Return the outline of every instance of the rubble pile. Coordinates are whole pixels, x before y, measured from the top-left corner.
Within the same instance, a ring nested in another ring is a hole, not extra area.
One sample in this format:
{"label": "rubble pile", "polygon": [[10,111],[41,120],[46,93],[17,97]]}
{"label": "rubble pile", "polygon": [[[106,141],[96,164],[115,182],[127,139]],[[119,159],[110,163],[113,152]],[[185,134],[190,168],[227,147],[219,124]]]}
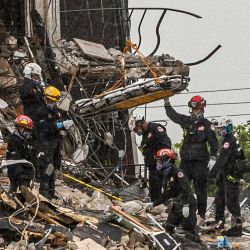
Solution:
{"label": "rubble pile", "polygon": [[[168,206],[163,205],[153,208],[149,213],[144,209],[146,204],[139,200],[135,200],[127,202],[112,201],[103,194],[99,192],[95,191],[90,194],[85,191],[68,186],[63,180],[58,180],[56,184],[56,190],[58,199],[50,201],[37,193],[37,186],[36,182],[32,190],[25,187],[21,188],[20,193],[16,196],[8,192],[8,177],[1,177],[0,182],[0,246],[4,249],[84,249],[137,250],[162,249],[156,239],[160,239],[159,235],[166,237],[171,244],[175,244],[176,249],[216,249],[217,236],[221,234],[220,230],[205,226],[201,226],[200,235],[202,240],[201,244],[194,243],[184,238],[184,233],[181,228],[177,228],[175,234],[171,236],[165,233],[159,223],[164,223],[168,213]],[[243,223],[244,231],[244,235],[240,238],[230,238],[230,243],[233,249],[249,249],[250,243],[250,238],[248,234],[249,222]],[[208,210],[207,215],[208,219],[213,213],[213,205]],[[243,211],[249,210],[248,206],[244,206]],[[229,218],[227,218],[226,227],[229,227]],[[173,247],[163,249],[174,249],[174,245],[170,245]]]}
{"label": "rubble pile", "polygon": [[[141,61],[139,56],[129,52],[125,55],[119,50],[112,48],[107,50],[103,45],[87,41],[74,38],[73,41],[67,41],[63,39],[57,42],[57,48],[60,52],[56,53],[57,56],[58,66],[62,74],[71,74],[74,67],[79,68],[79,75],[81,79],[90,80],[90,79],[101,80],[119,79],[123,70],[125,70],[127,79],[131,79],[132,80],[142,78],[152,77],[146,66]],[[179,60],[176,60],[168,54],[164,54],[160,56],[155,55],[148,58],[152,65],[151,66],[152,70],[156,70],[159,74],[158,76],[163,75],[179,75],[188,77],[189,73],[189,67]]]}

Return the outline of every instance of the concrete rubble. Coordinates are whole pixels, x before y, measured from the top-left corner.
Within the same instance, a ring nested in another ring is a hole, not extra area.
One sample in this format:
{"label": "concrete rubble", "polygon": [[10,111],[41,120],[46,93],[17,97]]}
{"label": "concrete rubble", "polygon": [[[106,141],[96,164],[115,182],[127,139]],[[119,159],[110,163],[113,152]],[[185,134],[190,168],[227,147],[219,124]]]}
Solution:
{"label": "concrete rubble", "polygon": [[[58,180],[56,184],[56,191],[59,199],[51,201],[47,201],[44,197],[39,196],[39,209],[34,221],[30,224],[28,229],[24,227],[34,215],[35,204],[26,211],[18,213],[11,217],[11,225],[4,218],[10,216],[16,211],[20,210],[20,205],[13,196],[8,193],[8,178],[3,176],[0,180],[1,189],[0,210],[0,247],[7,249],[15,249],[18,244],[19,249],[36,249],[38,243],[42,241],[48,232],[48,228],[52,228],[51,232],[43,243],[40,249],[57,249],[60,245],[61,249],[108,249],[113,250],[124,249],[155,249],[153,242],[149,239],[147,235],[137,230],[133,230],[128,224],[119,222],[114,219],[114,214],[110,208],[112,204],[118,205],[127,215],[132,215],[147,227],[152,228],[152,222],[148,219],[147,214],[143,209],[145,205],[141,200],[135,200],[126,202],[112,201],[103,194],[96,191],[89,193],[82,188],[75,188],[68,185],[62,180]],[[204,244],[200,247],[189,241],[185,240],[181,229],[177,229],[176,234],[172,236],[183,245],[181,249],[216,249],[216,237],[221,233],[218,231],[208,230],[208,227],[202,227],[200,234]],[[230,242],[234,249],[249,249],[250,243],[250,236],[244,235],[240,238],[230,238]],[[155,208],[150,212],[152,216],[160,222],[164,222],[167,216],[167,206],[162,205]],[[36,191],[37,185],[35,185],[35,190],[27,192],[21,189],[22,193],[18,196],[18,200],[25,206],[31,202],[32,196],[28,198],[27,194],[36,196]],[[243,224],[245,234],[249,234],[250,225],[249,218]],[[28,245],[18,232],[25,230],[28,242]],[[213,213],[213,205],[207,211],[208,222]],[[62,221],[59,216],[63,213],[68,216],[72,216],[71,219],[65,217]],[[228,216],[226,227],[229,227],[230,219]],[[17,205],[15,209],[11,204],[11,200]],[[60,213],[52,215],[55,208]],[[249,210],[247,205],[243,207],[243,211]],[[156,233],[157,231],[155,224],[153,227]],[[3,190],[5,193],[5,200],[3,197]],[[12,232],[11,237],[8,232]]]}
{"label": "concrete rubble", "polygon": [[[139,56],[132,53],[128,52],[125,59],[122,52],[113,48],[105,49],[102,45],[74,38],[73,41],[67,41],[63,39],[57,42],[57,49],[61,51],[61,54],[57,53],[59,65],[59,68],[62,74],[72,73],[72,70],[74,66],[78,68],[82,79],[96,79],[100,80],[119,79],[122,69],[126,70],[127,79],[134,79],[150,77],[147,67],[142,63]],[[152,63],[152,69],[157,68],[159,75],[176,75],[189,76],[189,67],[178,60],[176,60],[168,54],[164,54],[160,56],[153,56],[148,58]]]}

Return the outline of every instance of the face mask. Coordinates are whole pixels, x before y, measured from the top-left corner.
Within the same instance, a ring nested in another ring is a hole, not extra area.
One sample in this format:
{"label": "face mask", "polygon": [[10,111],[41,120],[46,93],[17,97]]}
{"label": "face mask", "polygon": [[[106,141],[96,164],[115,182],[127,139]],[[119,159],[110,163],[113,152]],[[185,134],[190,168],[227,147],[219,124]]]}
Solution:
{"label": "face mask", "polygon": [[165,176],[169,176],[172,168],[172,165],[170,166],[169,167],[162,170],[162,175]]}
{"label": "face mask", "polygon": [[225,137],[226,133],[225,129],[221,129],[223,130],[220,130],[220,133],[221,137]]}
{"label": "face mask", "polygon": [[162,168],[162,164],[161,160],[157,160],[156,167],[156,168],[159,172]]}
{"label": "face mask", "polygon": [[160,170],[163,176],[167,176],[169,175],[173,165],[170,161],[171,160],[166,160],[168,161],[164,161],[162,164],[161,162],[157,163],[156,167],[159,172]]}
{"label": "face mask", "polygon": [[48,103],[47,106],[50,110],[53,110],[56,105],[56,102],[55,104],[53,103]]}
{"label": "face mask", "polygon": [[190,113],[191,113],[191,115],[193,118],[198,120],[203,118],[203,114],[204,115],[202,111],[201,110],[197,111],[192,110]]}
{"label": "face mask", "polygon": [[31,132],[26,130],[26,131],[23,132],[22,135],[24,137],[27,139],[29,139],[31,136]]}
{"label": "face mask", "polygon": [[233,127],[232,124],[229,124],[225,127],[221,127],[220,130],[220,134],[222,137],[226,137],[226,135],[231,133],[233,131]]}
{"label": "face mask", "polygon": [[143,132],[142,130],[137,130],[136,133],[138,136],[142,136]]}

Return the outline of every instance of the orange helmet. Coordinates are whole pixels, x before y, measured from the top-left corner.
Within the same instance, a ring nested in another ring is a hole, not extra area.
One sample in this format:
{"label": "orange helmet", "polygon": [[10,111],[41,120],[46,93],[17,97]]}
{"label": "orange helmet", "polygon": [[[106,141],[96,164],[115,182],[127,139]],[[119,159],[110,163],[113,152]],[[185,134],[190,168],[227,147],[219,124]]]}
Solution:
{"label": "orange helmet", "polygon": [[188,106],[193,109],[204,109],[206,106],[206,100],[200,96],[198,94],[197,96],[193,96],[188,103]]}
{"label": "orange helmet", "polygon": [[29,116],[23,115],[18,115],[20,116],[16,117],[15,124],[16,126],[21,127],[28,129],[30,129],[31,130],[33,126],[33,122],[31,118]]}
{"label": "orange helmet", "polygon": [[166,148],[162,148],[164,149],[161,149],[156,152],[155,159],[165,160],[170,159],[176,160],[177,159],[177,155],[173,150]]}

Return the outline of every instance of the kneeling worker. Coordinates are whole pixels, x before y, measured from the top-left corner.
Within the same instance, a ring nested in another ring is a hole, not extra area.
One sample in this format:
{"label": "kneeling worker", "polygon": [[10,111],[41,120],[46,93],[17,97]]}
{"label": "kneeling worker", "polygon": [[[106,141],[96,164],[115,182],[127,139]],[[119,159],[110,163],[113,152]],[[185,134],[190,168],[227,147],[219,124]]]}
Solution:
{"label": "kneeling worker", "polygon": [[33,125],[33,123],[30,117],[23,115],[19,115],[15,121],[15,129],[12,135],[8,139],[8,143],[6,157],[6,164],[8,167],[8,175],[10,182],[10,192],[16,192],[18,187],[20,187],[23,185],[29,187],[32,179],[33,179],[35,174],[32,165],[25,161],[30,161],[31,155],[31,148],[29,139],[30,139],[31,132]]}
{"label": "kneeling worker", "polygon": [[196,217],[197,203],[195,198],[191,190],[191,188],[187,178],[184,174],[182,170],[178,169],[175,165],[175,161],[177,156],[171,149],[165,148],[157,151],[155,156],[157,163],[157,169],[165,179],[165,183],[164,192],[160,198],[152,203],[147,203],[147,210],[164,203],[173,197],[173,206],[171,211],[168,216],[165,226],[166,230],[170,233],[173,233],[175,227],[181,224],[183,228],[186,232],[186,238],[196,242],[200,242],[199,236],[196,230]]}

